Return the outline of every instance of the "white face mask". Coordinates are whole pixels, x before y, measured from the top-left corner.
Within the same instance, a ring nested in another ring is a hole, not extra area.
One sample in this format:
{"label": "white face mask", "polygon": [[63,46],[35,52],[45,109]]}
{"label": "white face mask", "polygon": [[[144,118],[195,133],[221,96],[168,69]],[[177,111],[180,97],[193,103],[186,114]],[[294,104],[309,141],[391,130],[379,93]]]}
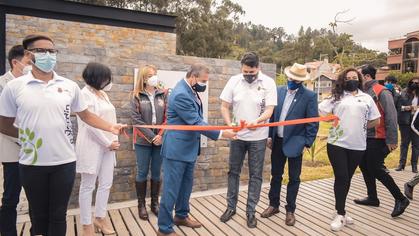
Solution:
{"label": "white face mask", "polygon": [[158,86],[159,78],[155,75],[151,77],[147,80],[147,83],[149,86],[156,87]]}
{"label": "white face mask", "polygon": [[111,83],[113,82],[110,83],[106,86],[103,88],[103,91],[107,92],[111,90],[113,84]]}
{"label": "white face mask", "polygon": [[22,67],[23,65],[23,68],[21,72],[22,72],[22,75],[25,75],[29,73],[32,69],[32,65],[26,65],[26,66],[22,63],[18,61],[18,62]]}

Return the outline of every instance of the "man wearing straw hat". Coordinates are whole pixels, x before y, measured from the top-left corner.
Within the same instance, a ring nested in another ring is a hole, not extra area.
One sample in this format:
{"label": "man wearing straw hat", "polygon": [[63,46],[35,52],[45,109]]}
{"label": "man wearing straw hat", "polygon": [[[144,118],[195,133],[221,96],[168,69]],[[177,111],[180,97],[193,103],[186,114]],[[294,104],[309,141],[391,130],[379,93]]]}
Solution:
{"label": "man wearing straw hat", "polygon": [[[286,217],[285,221],[286,225],[291,226],[295,225],[295,218],[294,214],[296,207],[296,200],[300,182],[300,176],[302,165],[302,153],[305,148],[310,148],[316,137],[319,126],[317,122],[311,123],[287,126],[272,127],[269,131],[268,147],[272,148],[271,159],[271,174],[272,176],[270,185],[269,198],[270,202],[269,206],[261,215],[262,218],[267,218],[279,213],[280,193],[285,164],[288,160],[288,169],[289,181],[287,186],[286,209]],[[303,86],[303,82],[309,79],[306,66],[295,63],[294,65],[285,68],[285,75],[288,77],[287,86],[282,86],[277,88],[278,100],[278,105],[275,107],[271,122],[275,122],[313,117],[318,117],[318,110],[317,95]]]}

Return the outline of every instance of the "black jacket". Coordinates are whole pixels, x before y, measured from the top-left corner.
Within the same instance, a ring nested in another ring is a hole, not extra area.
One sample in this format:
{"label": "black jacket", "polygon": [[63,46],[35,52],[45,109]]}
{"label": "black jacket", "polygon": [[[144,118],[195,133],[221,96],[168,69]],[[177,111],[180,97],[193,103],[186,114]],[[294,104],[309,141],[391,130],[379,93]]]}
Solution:
{"label": "black jacket", "polygon": [[406,89],[404,90],[403,90],[397,103],[396,106],[398,114],[398,124],[401,125],[410,125],[411,124],[413,115],[411,111],[402,111],[402,106],[408,106],[412,105],[412,101],[414,97],[414,96],[407,93]]}

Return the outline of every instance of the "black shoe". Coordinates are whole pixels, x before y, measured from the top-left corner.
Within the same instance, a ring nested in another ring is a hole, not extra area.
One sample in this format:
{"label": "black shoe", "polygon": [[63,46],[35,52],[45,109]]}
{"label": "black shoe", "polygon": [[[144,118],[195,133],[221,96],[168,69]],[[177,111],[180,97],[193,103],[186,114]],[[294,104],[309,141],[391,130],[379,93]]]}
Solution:
{"label": "black shoe", "polygon": [[404,192],[407,198],[410,198],[408,199],[413,200],[413,190],[414,188],[407,183],[405,183],[404,186]]}
{"label": "black shoe", "polygon": [[395,217],[399,216],[403,213],[410,203],[409,199],[405,197],[403,200],[396,200],[394,209],[392,213],[391,214],[392,217]]}
{"label": "black shoe", "polygon": [[220,221],[224,223],[225,223],[231,219],[233,215],[234,216],[236,213],[236,211],[235,210],[227,209],[220,218]]}
{"label": "black shoe", "polygon": [[353,201],[357,204],[361,205],[370,206],[379,207],[380,203],[381,202],[377,199],[372,199],[368,197],[360,199],[356,199]]}
{"label": "black shoe", "polygon": [[418,170],[417,165],[412,165],[412,172],[414,173],[418,173]]}
{"label": "black shoe", "polygon": [[247,226],[250,228],[256,228],[257,224],[257,220],[255,216],[255,214],[247,214]]}
{"label": "black shoe", "polygon": [[405,167],[404,165],[399,164],[399,166],[394,170],[397,171],[403,171]]}

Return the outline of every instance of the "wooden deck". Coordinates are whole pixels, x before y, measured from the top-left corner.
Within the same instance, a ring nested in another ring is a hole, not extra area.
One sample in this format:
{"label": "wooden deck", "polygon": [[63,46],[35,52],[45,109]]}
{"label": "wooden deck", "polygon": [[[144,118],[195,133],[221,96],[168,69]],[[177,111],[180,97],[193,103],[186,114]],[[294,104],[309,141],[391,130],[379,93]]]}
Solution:
{"label": "wooden deck", "polygon": [[[204,228],[192,229],[181,227],[176,227],[176,232],[181,235],[226,235],[230,236],[243,235],[336,235],[330,229],[330,225],[334,212],[333,178],[316,181],[306,182],[301,184],[297,202],[296,218],[298,223],[293,227],[289,227],[284,224],[285,216],[284,211],[286,189],[283,185],[281,196],[281,206],[280,213],[268,219],[262,219],[259,215],[268,205],[267,195],[269,188],[265,183],[257,209],[258,225],[255,229],[247,229],[245,212],[247,193],[246,189],[240,192],[237,214],[226,224],[220,222],[219,217],[225,209],[226,204],[225,197],[225,190],[213,191],[205,193],[196,193],[191,200],[191,216],[203,223]],[[404,214],[395,220],[390,216],[394,203],[390,193],[378,182],[378,191],[381,204],[380,208],[356,206],[353,202],[353,198],[366,196],[365,186],[361,175],[356,175],[353,180],[347,203],[347,214],[353,217],[355,221],[354,225],[345,227],[338,235],[419,235],[419,193],[417,189],[415,195],[417,200],[413,200]],[[122,236],[135,235],[155,235],[157,228],[157,219],[152,214],[149,221],[142,221],[138,217],[135,201],[110,205],[109,216],[113,226],[118,235]],[[69,210],[67,236],[82,235],[78,210]],[[395,172],[391,173],[400,187],[414,175],[409,170],[402,172]],[[29,235],[30,222],[27,222],[27,216],[20,216],[18,228],[22,235]]]}

